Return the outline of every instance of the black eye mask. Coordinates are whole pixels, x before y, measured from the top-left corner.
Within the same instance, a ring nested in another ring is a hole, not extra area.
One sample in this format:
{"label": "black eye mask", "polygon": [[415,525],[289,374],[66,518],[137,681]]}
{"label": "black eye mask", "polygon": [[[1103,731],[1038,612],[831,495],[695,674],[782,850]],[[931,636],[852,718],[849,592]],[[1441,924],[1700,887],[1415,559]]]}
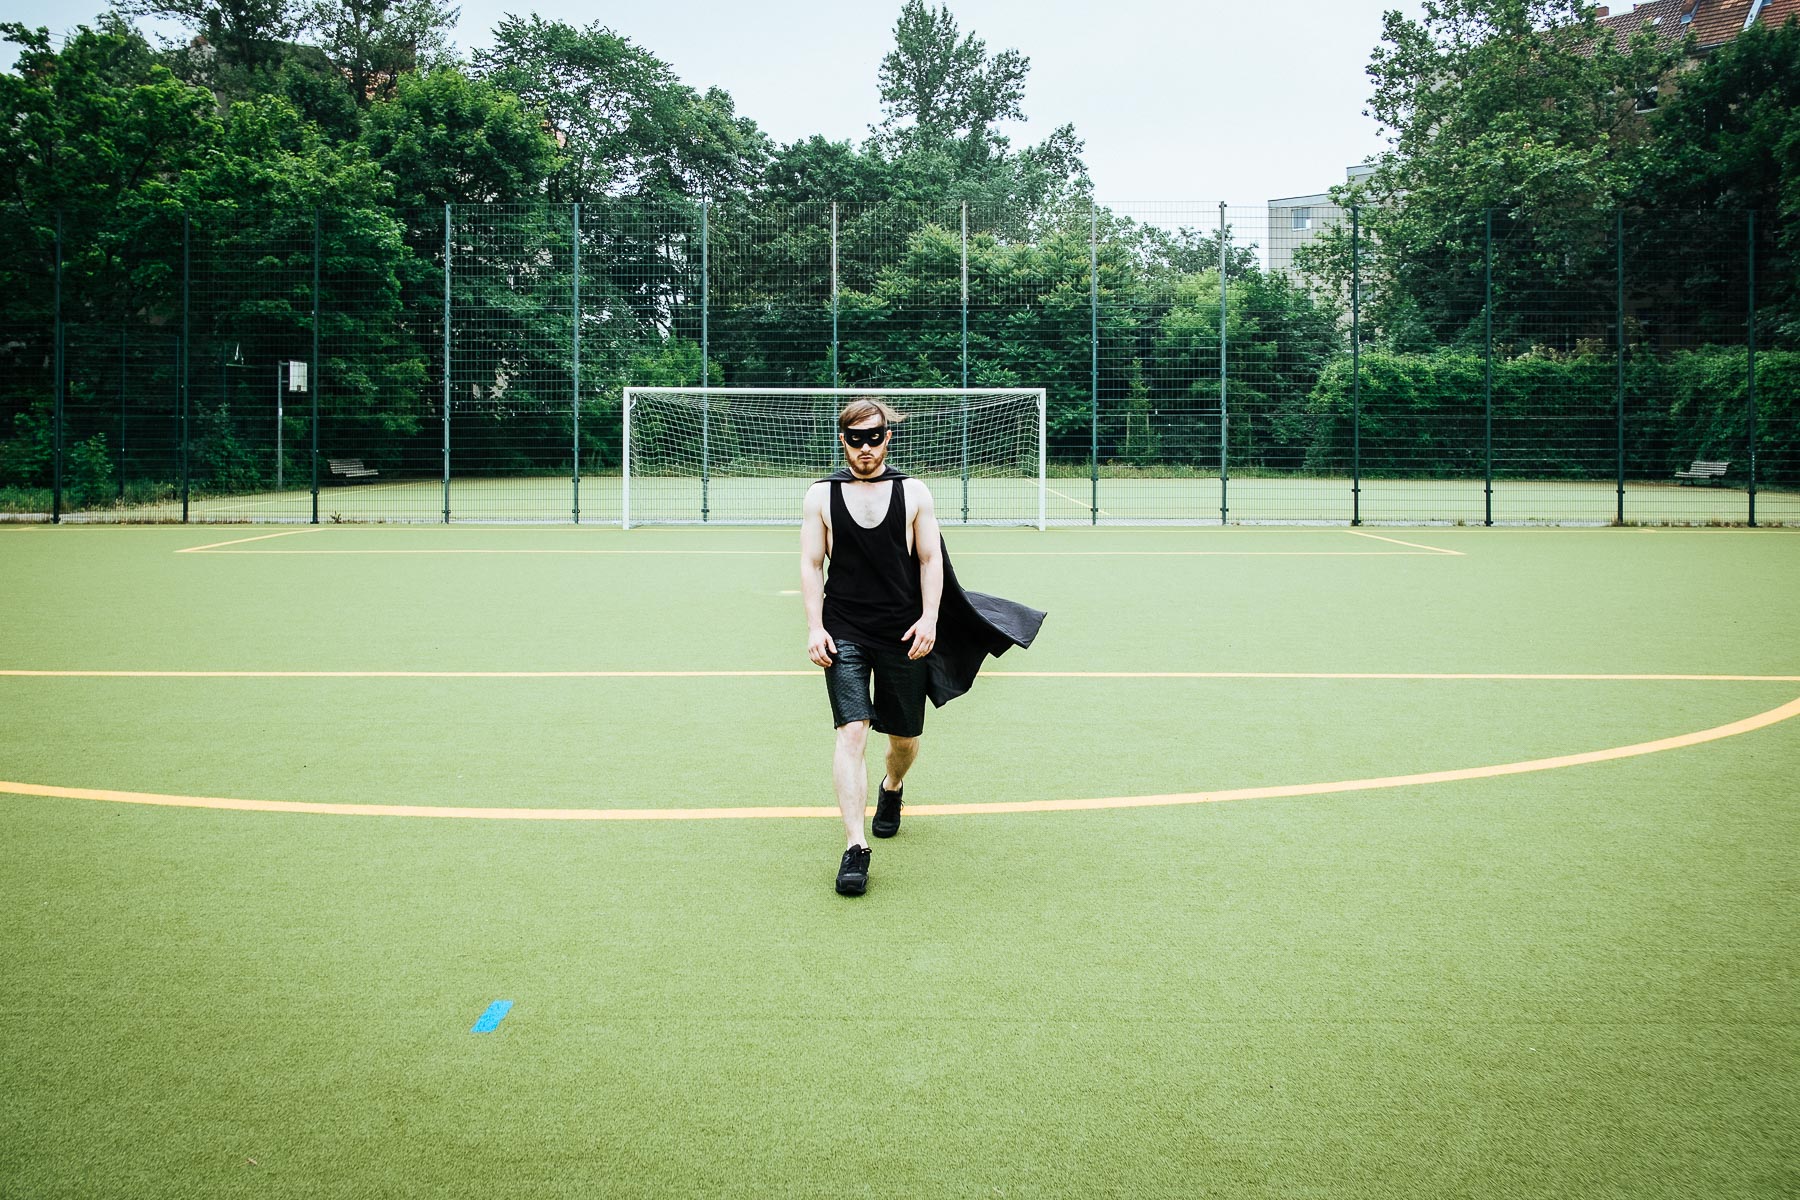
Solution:
{"label": "black eye mask", "polygon": [[843,431],[842,435],[847,445],[852,448],[859,448],[867,446],[879,446],[884,442],[889,432],[888,426],[883,426],[867,429],[850,428]]}

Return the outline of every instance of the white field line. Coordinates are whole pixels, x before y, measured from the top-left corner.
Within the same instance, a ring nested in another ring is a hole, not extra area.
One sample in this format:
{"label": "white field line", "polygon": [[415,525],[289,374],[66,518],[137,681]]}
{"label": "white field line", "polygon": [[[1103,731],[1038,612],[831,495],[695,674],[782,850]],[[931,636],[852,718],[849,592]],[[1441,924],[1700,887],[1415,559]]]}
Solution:
{"label": "white field line", "polygon": [[1095,508],[1090,501],[1086,503],[1055,488],[1046,485],[1046,491],[1069,502],[1079,510],[1086,510],[1095,512],[1099,515],[1113,515],[1103,507]]}
{"label": "white field line", "polygon": [[316,532],[316,528],[310,527],[302,529],[285,531],[236,539],[180,549],[174,552],[180,554],[211,552],[219,552],[217,548],[282,537],[291,536],[304,533]]}
{"label": "white field line", "polygon": [[1433,552],[1445,555],[1458,556],[1463,556],[1464,552],[1436,547],[1427,546],[1358,530],[1344,530],[1352,535]]}

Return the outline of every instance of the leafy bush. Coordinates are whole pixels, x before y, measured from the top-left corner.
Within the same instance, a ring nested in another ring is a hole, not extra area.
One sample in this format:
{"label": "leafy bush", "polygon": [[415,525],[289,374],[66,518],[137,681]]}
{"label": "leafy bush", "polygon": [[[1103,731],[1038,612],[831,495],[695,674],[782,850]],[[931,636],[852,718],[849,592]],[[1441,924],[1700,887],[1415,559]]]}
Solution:
{"label": "leafy bush", "polygon": [[113,463],[105,435],[97,433],[67,450],[64,472],[64,504],[71,508],[84,508],[113,502],[118,497]]}

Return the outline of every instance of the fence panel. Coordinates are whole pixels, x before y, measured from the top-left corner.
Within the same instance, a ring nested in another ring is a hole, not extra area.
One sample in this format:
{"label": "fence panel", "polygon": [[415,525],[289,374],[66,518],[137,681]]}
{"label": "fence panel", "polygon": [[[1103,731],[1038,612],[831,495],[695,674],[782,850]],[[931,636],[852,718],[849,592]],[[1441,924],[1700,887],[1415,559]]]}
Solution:
{"label": "fence panel", "polygon": [[[1033,209],[940,201],[698,203],[623,197],[576,205],[471,205],[428,212],[256,207],[60,213],[62,286],[57,297],[58,213],[14,211],[16,236],[0,252],[0,508],[16,518],[94,520],[615,522],[620,519],[621,390],[625,385],[1039,387],[1048,391],[1049,518],[1054,522],[1612,522],[1645,523],[1740,523],[1750,519],[1753,439],[1757,522],[1800,522],[1800,442],[1790,240],[1780,223],[1741,213],[1434,213],[1420,209],[1340,209],[1312,195],[1259,205],[1044,203]],[[637,492],[660,511],[711,520],[707,470],[643,477]],[[947,521],[994,519],[955,470],[932,483]],[[1717,480],[1681,480],[1694,461],[1726,463]]]}

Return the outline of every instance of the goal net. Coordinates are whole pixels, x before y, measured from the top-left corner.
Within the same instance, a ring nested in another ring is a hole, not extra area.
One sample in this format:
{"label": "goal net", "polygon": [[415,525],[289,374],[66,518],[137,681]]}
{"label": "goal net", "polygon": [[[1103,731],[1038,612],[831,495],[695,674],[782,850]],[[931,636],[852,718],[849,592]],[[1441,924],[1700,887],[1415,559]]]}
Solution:
{"label": "goal net", "polygon": [[798,524],[805,487],[845,464],[836,429],[836,414],[852,397],[878,397],[901,414],[886,461],[892,468],[923,480],[932,491],[940,524],[1044,524],[1045,392],[1041,389],[790,389],[626,387],[623,396],[624,456],[624,525],[660,523]]}

